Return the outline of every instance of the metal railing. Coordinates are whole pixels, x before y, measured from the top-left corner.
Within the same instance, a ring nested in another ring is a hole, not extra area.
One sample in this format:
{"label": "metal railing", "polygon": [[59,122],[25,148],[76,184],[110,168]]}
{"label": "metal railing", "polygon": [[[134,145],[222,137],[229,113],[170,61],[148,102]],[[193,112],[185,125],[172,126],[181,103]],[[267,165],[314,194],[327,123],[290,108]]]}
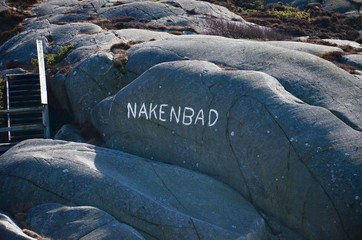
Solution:
{"label": "metal railing", "polygon": [[[0,133],[7,132],[7,141],[0,144],[0,151],[5,151],[17,143],[16,139],[20,139],[22,140],[32,138],[40,135],[28,134],[34,131],[43,131],[42,137],[46,138],[50,138],[49,118],[47,93],[45,68],[42,41],[36,39],[39,71],[39,74],[6,74],[6,109],[0,110],[0,117],[6,116],[7,120],[7,127],[0,128]],[[23,132],[24,136],[19,136],[20,133]],[[14,137],[16,133],[18,136]],[[23,107],[29,105],[29,107]]]}

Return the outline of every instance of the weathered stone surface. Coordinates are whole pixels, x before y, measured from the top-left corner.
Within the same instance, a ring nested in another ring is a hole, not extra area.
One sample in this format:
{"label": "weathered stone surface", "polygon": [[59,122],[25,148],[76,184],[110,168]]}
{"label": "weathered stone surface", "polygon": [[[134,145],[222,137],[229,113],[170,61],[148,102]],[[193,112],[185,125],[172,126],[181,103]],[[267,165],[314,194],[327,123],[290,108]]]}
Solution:
{"label": "weathered stone surface", "polygon": [[79,133],[74,126],[70,124],[65,124],[67,125],[63,125],[59,131],[57,133],[54,138],[54,139],[59,140],[63,140],[77,142],[85,143],[87,142]]}
{"label": "weathered stone surface", "polygon": [[0,198],[0,207],[10,212],[19,211],[45,203],[53,202],[69,205],[94,206],[108,213],[121,222],[132,226],[148,239],[264,239],[266,233],[264,221],[251,204],[238,193],[225,185],[207,176],[175,166],[151,161],[114,150],[101,148],[86,144],[41,139],[25,141],[15,146],[0,157],[0,194],[5,197]]}
{"label": "weathered stone surface", "polygon": [[156,19],[172,15],[181,15],[187,13],[183,9],[174,7],[170,5],[161,3],[148,1],[142,2],[135,2],[116,6],[107,8],[100,9],[96,15],[97,16],[107,18],[112,18],[129,16],[137,18],[150,19],[148,20]]}
{"label": "weathered stone surface", "polygon": [[58,101],[61,108],[69,112],[70,112],[70,105],[68,97],[65,86],[66,76],[59,72],[56,75],[50,78],[48,78],[49,84],[49,86],[57,101]]}
{"label": "weathered stone surface", "polygon": [[28,236],[22,232],[22,231],[14,222],[9,216],[0,210],[0,239],[9,240],[37,240],[33,238]]}
{"label": "weathered stone surface", "polygon": [[362,125],[361,109],[362,109],[361,95],[362,83],[357,79],[332,63],[310,54],[272,46],[266,43],[256,41],[228,39],[221,37],[196,35],[198,36],[180,36],[176,38],[150,42],[137,45],[128,50],[129,60],[126,69],[129,73],[125,81],[129,82],[151,67],[161,62],[189,59],[194,60],[205,60],[231,67],[244,70],[254,70],[264,72],[274,77],[292,94],[308,104],[324,107],[332,112],[350,126],[361,131]]}
{"label": "weathered stone surface", "polygon": [[331,52],[343,52],[343,50],[337,47],[326,46],[322,45],[307,43],[302,42],[286,41],[268,41],[265,43],[267,43],[274,46],[294,50],[300,51],[308,53],[319,56],[326,53]]}
{"label": "weathered stone surface", "polygon": [[123,30],[118,30],[114,31],[115,35],[119,38],[126,42],[133,41],[141,41],[143,42],[153,40],[158,40],[175,37],[177,36],[164,32],[159,32],[147,30],[139,29],[121,29]]}
{"label": "weathered stone surface", "polygon": [[32,9],[32,10],[38,17],[50,15],[61,14],[65,13],[71,10],[71,8],[77,6],[80,2],[76,0],[50,0],[48,1],[42,2],[42,3]]}
{"label": "weathered stone surface", "polygon": [[[323,2],[323,9],[329,11],[333,11],[341,13],[344,13],[355,10],[359,10],[359,6],[357,3],[353,3],[353,1],[347,0],[327,0]],[[355,1],[358,2],[359,2],[359,0]]]}
{"label": "weathered stone surface", "polygon": [[8,9],[8,7],[5,0],[0,0],[0,12],[4,11]]}
{"label": "weathered stone surface", "polygon": [[90,1],[84,1],[81,3],[80,3],[78,7],[72,8],[70,12],[75,13],[97,13],[99,9],[100,9],[105,6],[108,1],[109,0],[94,0]]}
{"label": "weathered stone surface", "polygon": [[76,22],[85,21],[89,19],[89,16],[88,16],[84,14],[69,14],[63,15],[65,14],[58,14],[60,15],[56,15],[49,18],[49,22],[52,24],[67,23],[72,23]]}
{"label": "weathered stone surface", "polygon": [[345,64],[350,65],[356,67],[360,69],[362,69],[362,54],[350,54],[352,55],[347,55],[342,57],[342,62]]}
{"label": "weathered stone surface", "polygon": [[192,14],[194,14],[210,16],[222,19],[235,20],[242,21],[246,21],[241,17],[233,13],[226,8],[218,5],[207,2],[191,0],[161,0],[160,3],[168,4],[172,6],[178,6],[188,12],[192,12]]}
{"label": "weathered stone surface", "polygon": [[122,76],[121,72],[114,66],[113,59],[113,55],[110,53],[100,52],[86,59],[70,71],[65,81],[66,89],[72,111],[77,122],[84,122],[90,120],[90,111],[96,104],[105,98],[116,93],[123,87]]}
{"label": "weathered stone surface", "polygon": [[[361,152],[359,147],[362,143],[361,133],[351,128],[325,108],[310,105],[298,99],[284,89],[278,80],[264,73],[251,71],[223,71],[215,65],[207,62],[191,61],[178,61],[156,65],[114,96],[103,101],[96,106],[93,112],[93,124],[103,136],[107,146],[138,155],[200,171],[221,180],[241,192],[259,208],[275,217],[284,224],[302,234],[308,239],[355,239],[360,236],[362,207],[359,193],[361,192]],[[243,61],[242,57],[249,58],[248,64],[253,65],[255,60],[242,46],[247,43],[261,59],[259,48],[265,53],[264,64],[259,68],[273,64],[268,59],[271,50],[278,52],[278,59],[289,66],[282,57],[284,48],[269,49],[267,44],[256,45],[246,42],[241,42],[237,45],[231,41],[223,44],[216,39],[211,43],[221,46],[231,45],[234,55],[224,47],[218,48],[210,44],[210,38],[204,38],[202,45],[190,40],[186,46],[190,49],[183,51],[169,46],[160,41],[156,45],[163,47],[155,49],[146,43],[141,50],[146,48],[149,55],[132,52],[131,58],[137,56],[149,60],[151,64],[170,55],[175,58],[186,56],[194,58],[204,50],[203,57],[211,59],[217,53],[220,60],[224,54],[239,57],[239,63]],[[333,68],[312,55],[308,54],[309,61]],[[305,61],[295,50],[294,61]],[[303,82],[313,73],[304,71]],[[299,74],[299,70],[294,69],[293,74]],[[277,71],[283,65],[275,66]]]}
{"label": "weathered stone surface", "polygon": [[133,228],[125,224],[120,223],[113,217],[107,213],[97,208],[88,206],[74,207],[65,206],[60,204],[52,203],[54,204],[43,204],[30,209],[26,221],[30,228],[43,236],[51,238],[53,240],[75,239],[84,240],[114,240],[118,239],[141,240],[145,238]]}
{"label": "weathered stone surface", "polygon": [[[0,47],[0,67],[6,64],[10,59],[17,62],[28,64],[30,64],[30,60],[37,57],[36,52],[36,38],[44,41],[44,54],[53,53],[57,53],[58,50],[65,45],[72,44],[77,48],[84,47],[93,49],[110,47],[115,42],[120,41],[111,33],[105,32],[101,33],[102,29],[97,25],[89,23],[73,23],[62,25],[47,24],[40,20],[39,25],[35,30],[30,28],[9,40]],[[33,25],[39,24],[38,22],[34,22]],[[53,44],[48,44],[50,40]],[[25,51],[28,54],[24,54]]]}
{"label": "weathered stone surface", "polygon": [[354,41],[347,40],[333,39],[323,39],[323,41],[325,41],[329,43],[335,44],[339,46],[348,46],[359,49],[362,49],[362,45]]}

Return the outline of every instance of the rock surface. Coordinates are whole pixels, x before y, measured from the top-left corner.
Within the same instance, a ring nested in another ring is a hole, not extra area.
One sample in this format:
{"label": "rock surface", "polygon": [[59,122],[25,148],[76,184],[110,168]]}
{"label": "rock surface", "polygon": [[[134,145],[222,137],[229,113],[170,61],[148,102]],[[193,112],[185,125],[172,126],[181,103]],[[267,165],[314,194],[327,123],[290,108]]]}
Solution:
{"label": "rock surface", "polygon": [[34,238],[30,237],[22,232],[22,231],[14,222],[11,218],[4,213],[5,212],[0,211],[0,239],[9,240],[37,240]]}
{"label": "rock surface", "polygon": [[[327,109],[337,116],[354,129],[361,131],[362,127],[362,122],[361,111],[362,107],[361,96],[362,83],[354,77],[330,62],[310,54],[272,46],[266,43],[246,40],[236,40],[219,37],[197,35],[199,36],[180,36],[176,38],[145,43],[140,45],[137,45],[128,50],[129,60],[126,69],[129,73],[126,79],[128,83],[156,64],[163,62],[188,59],[195,60],[206,60],[218,64],[243,70],[252,70],[264,72],[274,77],[292,94],[308,104],[323,107]],[[147,63],[143,59],[148,59]]]}
{"label": "rock surface", "polygon": [[337,47],[335,47],[320,45],[308,43],[301,42],[287,41],[268,41],[267,43],[274,46],[294,50],[300,51],[308,53],[319,56],[326,53],[331,52],[343,52],[343,50]]}
{"label": "rock surface", "polygon": [[362,49],[362,45],[356,42],[348,40],[332,39],[323,39],[323,41],[325,41],[329,43],[338,45],[339,46],[347,46],[355,48],[360,50]]}
{"label": "rock surface", "polygon": [[90,112],[96,104],[105,98],[114,94],[124,86],[121,72],[114,66],[113,55],[110,53],[99,52],[98,54],[93,55],[86,59],[70,71],[65,81],[65,85],[72,111],[77,122],[81,122],[90,121]]}
{"label": "rock surface", "polygon": [[[308,239],[356,239],[360,234],[360,224],[358,220],[362,211],[359,198],[362,154],[358,146],[362,145],[362,136],[360,132],[353,129],[324,108],[308,104],[293,96],[274,78],[264,73],[251,71],[223,71],[215,65],[207,62],[193,61],[175,61],[154,66],[114,96],[99,103],[93,112],[93,124],[103,136],[108,147],[115,148],[141,156],[203,172],[228,184],[248,198],[255,206],[272,215],[289,227],[301,233]],[[190,40],[193,51],[184,52],[161,43],[162,48],[143,47],[148,49],[148,55],[133,53],[134,56],[150,59],[149,65],[160,59],[165,60],[164,53],[174,58],[199,54],[196,49],[204,47]],[[203,44],[213,50],[208,57],[220,53],[205,40]],[[282,49],[278,47],[279,57]]]}
{"label": "rock surface", "polygon": [[43,236],[51,238],[53,240],[75,239],[84,240],[115,240],[119,239],[140,240],[144,240],[144,237],[133,228],[125,224],[119,223],[116,219],[105,212],[94,207],[83,206],[77,207],[70,207],[54,203],[52,204],[45,204],[34,207],[27,212],[28,216],[26,222],[30,228],[41,234]]}
{"label": "rock surface", "polygon": [[0,194],[7,197],[0,198],[0,207],[10,212],[25,209],[49,202],[60,203],[68,205],[87,205],[96,207],[115,217],[118,221],[128,224],[136,229],[147,239],[265,239],[266,232],[264,220],[257,212],[253,206],[235,191],[223,184],[207,176],[178,167],[150,161],[114,150],[105,149],[86,144],[49,140],[27,140],[17,145],[0,157]]}
{"label": "rock surface", "polygon": [[0,12],[4,11],[8,9],[8,7],[5,0],[0,0]]}
{"label": "rock surface", "polygon": [[342,57],[342,63],[359,68],[360,69],[362,69],[362,54],[350,54],[352,55],[347,55]]}
{"label": "rock surface", "polygon": [[65,124],[67,125],[63,125],[59,131],[57,133],[54,138],[54,139],[58,140],[62,140],[69,141],[85,143],[87,142],[79,133],[74,126],[70,124]]}

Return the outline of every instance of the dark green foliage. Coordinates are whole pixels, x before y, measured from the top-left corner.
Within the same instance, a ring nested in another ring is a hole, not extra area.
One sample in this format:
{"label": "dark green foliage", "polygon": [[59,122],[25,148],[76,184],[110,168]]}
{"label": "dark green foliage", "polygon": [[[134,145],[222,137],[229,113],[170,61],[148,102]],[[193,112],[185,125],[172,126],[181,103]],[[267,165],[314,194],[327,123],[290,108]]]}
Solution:
{"label": "dark green foliage", "polygon": [[[44,61],[46,66],[51,66],[61,62],[73,49],[74,47],[75,46],[71,44],[65,46],[60,49],[59,50],[57,54],[48,54],[44,55]],[[39,66],[38,65],[38,59],[34,58],[32,59],[31,60],[31,64],[35,67]]]}

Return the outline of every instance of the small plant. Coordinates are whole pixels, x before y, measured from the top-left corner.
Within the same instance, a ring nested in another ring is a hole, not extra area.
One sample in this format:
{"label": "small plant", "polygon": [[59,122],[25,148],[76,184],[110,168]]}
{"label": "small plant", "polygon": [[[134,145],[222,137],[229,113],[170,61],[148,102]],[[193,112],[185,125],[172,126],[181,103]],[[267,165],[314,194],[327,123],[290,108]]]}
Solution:
{"label": "small plant", "polygon": [[273,15],[281,19],[292,18],[300,19],[304,19],[308,21],[309,22],[311,21],[310,17],[310,13],[305,11],[301,11],[295,8],[286,6],[285,5],[284,10],[278,10],[273,8],[272,10],[268,10],[269,15]]}
{"label": "small plant", "polygon": [[[73,50],[74,46],[75,45],[69,44],[71,45],[67,45],[59,49],[58,53],[56,54],[48,54],[44,55],[44,61],[46,66],[48,67],[56,64],[59,63]],[[34,58],[32,59],[31,60],[31,64],[35,67],[39,66],[38,65],[38,59]]]}

